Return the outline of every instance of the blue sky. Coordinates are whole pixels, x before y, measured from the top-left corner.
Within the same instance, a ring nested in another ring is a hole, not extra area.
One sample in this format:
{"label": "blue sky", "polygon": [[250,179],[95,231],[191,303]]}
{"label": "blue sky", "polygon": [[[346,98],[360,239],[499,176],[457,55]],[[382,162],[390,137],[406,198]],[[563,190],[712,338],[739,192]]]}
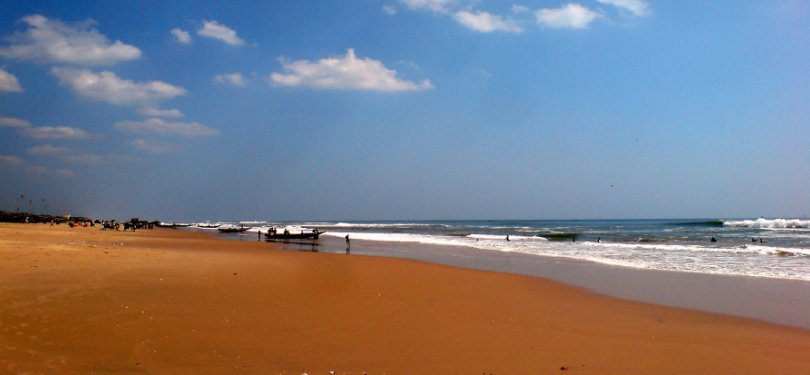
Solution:
{"label": "blue sky", "polygon": [[714,217],[806,217],[810,212],[810,5],[803,1],[685,1],[591,0],[569,1],[360,0],[333,2],[287,1],[259,2],[155,1],[5,1],[0,17],[0,207],[11,211],[32,201],[34,210],[118,218],[141,217],[169,220],[288,219],[522,219]]}

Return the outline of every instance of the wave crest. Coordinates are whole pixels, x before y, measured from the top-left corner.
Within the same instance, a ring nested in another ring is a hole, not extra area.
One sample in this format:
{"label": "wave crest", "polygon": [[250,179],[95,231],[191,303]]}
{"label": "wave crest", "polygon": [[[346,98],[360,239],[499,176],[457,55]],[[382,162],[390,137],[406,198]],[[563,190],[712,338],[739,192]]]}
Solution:
{"label": "wave crest", "polygon": [[725,226],[741,227],[765,229],[803,229],[810,228],[810,219],[767,219],[761,218],[756,220],[747,220],[727,221],[723,222]]}

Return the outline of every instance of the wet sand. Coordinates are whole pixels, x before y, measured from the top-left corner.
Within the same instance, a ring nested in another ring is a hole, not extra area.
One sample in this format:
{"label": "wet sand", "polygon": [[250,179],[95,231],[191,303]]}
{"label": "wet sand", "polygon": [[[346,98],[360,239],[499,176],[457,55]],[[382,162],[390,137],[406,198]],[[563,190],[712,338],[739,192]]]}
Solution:
{"label": "wet sand", "polygon": [[644,373],[708,373],[717,374],[810,373],[810,331],[729,316],[620,300],[537,277],[464,269],[403,259],[280,250],[278,245],[248,241],[223,241],[206,234],[167,230],[120,232],[46,225],[0,224],[0,373],[72,373],[329,374],[487,373],[500,374],[535,373],[609,374]]}
{"label": "wet sand", "polygon": [[[668,306],[692,309],[749,318],[810,329],[810,282],[798,280],[788,280],[751,277],[634,269],[566,258],[541,256],[512,252],[489,251],[463,247],[437,246],[409,243],[394,243],[353,241],[352,251],[357,254],[413,259],[471,269],[486,270],[541,277],[580,287],[602,294],[632,300]],[[318,247],[321,251],[341,252],[344,246],[342,238],[323,236]],[[308,246],[287,245],[286,248],[307,250]]]}

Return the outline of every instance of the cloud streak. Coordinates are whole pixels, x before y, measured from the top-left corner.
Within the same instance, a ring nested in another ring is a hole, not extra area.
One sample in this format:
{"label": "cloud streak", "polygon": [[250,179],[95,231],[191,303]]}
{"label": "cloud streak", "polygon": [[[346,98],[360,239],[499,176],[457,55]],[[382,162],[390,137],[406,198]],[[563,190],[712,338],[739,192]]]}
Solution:
{"label": "cloud streak", "polygon": [[151,118],[143,121],[122,121],[115,124],[114,127],[120,130],[132,133],[145,134],[174,135],[193,137],[206,136],[214,136],[219,134],[219,131],[208,127],[196,122],[170,122],[157,118]]}
{"label": "cloud streak", "polygon": [[60,177],[72,177],[76,175],[72,170],[66,169],[53,169],[33,164],[30,163],[16,156],[10,155],[0,155],[0,168],[4,167],[25,172],[30,174],[55,176]]}
{"label": "cloud streak", "polygon": [[238,37],[236,31],[215,21],[203,21],[203,27],[196,31],[198,35],[218,40],[229,45],[238,46],[244,45],[245,43],[242,39]]}
{"label": "cloud streak", "polygon": [[174,149],[168,146],[162,144],[158,144],[144,139],[136,139],[129,142],[128,143],[130,146],[139,151],[152,154],[158,154],[169,153],[175,151]]}
{"label": "cloud streak", "polygon": [[126,44],[120,41],[110,42],[108,38],[93,28],[95,23],[90,21],[74,24],[68,24],[39,15],[29,15],[20,20],[29,27],[26,31],[16,33],[6,38],[12,44],[8,46],[0,48],[0,56],[23,60],[32,60],[44,63],[55,63],[91,66],[106,65],[111,65],[124,61],[138,59],[141,55],[141,51],[137,47]]}
{"label": "cloud streak", "polygon": [[94,136],[81,129],[67,126],[49,126],[33,127],[29,121],[17,118],[9,117],[0,117],[0,127],[8,127],[17,129],[20,134],[30,138],[42,140],[80,140],[93,138]]}
{"label": "cloud streak", "polygon": [[558,8],[545,8],[538,10],[535,14],[538,23],[545,27],[557,29],[585,29],[595,20],[602,15],[588,8],[576,3],[570,3]]}
{"label": "cloud streak", "polygon": [[[605,16],[602,12],[574,2],[565,4],[555,8],[541,8],[533,12],[525,5],[515,4],[511,6],[512,16],[506,16],[484,11],[476,10],[477,1],[464,2],[452,0],[399,0],[400,5],[407,9],[418,11],[425,11],[444,16],[449,16],[459,24],[473,31],[484,33],[502,32],[515,33],[522,33],[528,25],[522,15],[532,12],[536,24],[549,29],[587,29],[591,23]],[[599,3],[615,7],[627,15],[638,17],[646,16],[652,13],[647,0],[595,0]],[[397,13],[390,6],[383,11],[391,16]]]}
{"label": "cloud streak", "polygon": [[22,92],[24,91],[17,78],[17,77],[3,69],[0,69],[0,92]]}
{"label": "cloud streak", "polygon": [[45,144],[47,145],[42,145],[33,147],[28,149],[26,153],[30,155],[45,156],[67,155],[73,151],[69,148],[65,147],[59,147]]}
{"label": "cloud streak", "polygon": [[80,164],[100,164],[104,162],[104,157],[97,155],[75,150],[65,147],[59,147],[45,144],[47,145],[36,146],[26,150],[26,154],[36,156],[43,156],[56,158],[64,162]]}
{"label": "cloud streak", "polygon": [[429,80],[414,82],[397,78],[396,71],[385,67],[380,61],[367,58],[357,58],[353,49],[349,49],[345,56],[325,58],[314,62],[307,60],[289,61],[281,60],[285,73],[272,73],[270,77],[272,83],[279,86],[296,87],[302,87],[325,90],[360,90],[390,92],[425,90],[434,88]]}
{"label": "cloud streak", "polygon": [[24,128],[31,126],[31,124],[29,121],[17,118],[9,117],[0,117],[0,127]]}
{"label": "cloud streak", "polygon": [[170,32],[178,41],[179,42],[183,44],[189,44],[192,42],[192,38],[189,32],[183,30],[178,28],[174,28],[170,30]]}
{"label": "cloud streak", "polygon": [[410,9],[417,10],[427,10],[441,13],[448,12],[450,7],[455,0],[400,0],[399,2],[405,6]]}
{"label": "cloud streak", "polygon": [[169,99],[186,94],[186,89],[159,81],[137,82],[120,78],[112,72],[104,71],[98,73],[84,69],[79,69],[56,67],[51,69],[51,74],[57,78],[60,85],[67,87],[76,94],[86,99],[106,102],[117,105],[144,105],[148,106],[162,100]]}
{"label": "cloud streak", "polygon": [[649,15],[650,11],[648,2],[644,0],[596,0],[600,3],[614,6],[623,10],[629,12],[635,16],[639,17]]}
{"label": "cloud streak", "polygon": [[240,87],[246,87],[248,82],[246,78],[240,73],[226,73],[215,76],[213,80],[216,83]]}
{"label": "cloud streak", "polygon": [[42,127],[28,127],[22,129],[22,134],[33,139],[44,140],[59,140],[63,139],[76,140],[90,139],[90,135],[84,130],[72,127],[64,126],[57,126],[53,127],[49,126],[44,126]]}
{"label": "cloud streak", "polygon": [[0,155],[0,165],[16,167],[19,167],[25,165],[26,163],[24,160],[18,157],[10,155]]}
{"label": "cloud streak", "polygon": [[485,12],[458,11],[454,15],[454,19],[461,24],[473,30],[486,33],[499,31],[506,32],[518,33],[522,31],[522,28],[514,21],[504,19],[500,16]]}
{"label": "cloud streak", "polygon": [[162,109],[157,107],[151,106],[147,106],[139,109],[138,112],[141,115],[148,117],[178,118],[185,116],[180,110],[176,109]]}

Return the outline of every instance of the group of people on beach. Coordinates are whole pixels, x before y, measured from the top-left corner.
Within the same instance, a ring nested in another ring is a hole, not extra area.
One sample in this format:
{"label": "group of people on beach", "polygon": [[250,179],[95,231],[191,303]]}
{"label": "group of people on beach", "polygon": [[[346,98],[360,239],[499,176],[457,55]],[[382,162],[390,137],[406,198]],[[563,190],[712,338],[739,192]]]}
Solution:
{"label": "group of people on beach", "polygon": [[67,223],[70,228],[79,227],[94,227],[94,223],[92,221],[88,222],[87,221],[83,222],[77,222],[71,221]]}

